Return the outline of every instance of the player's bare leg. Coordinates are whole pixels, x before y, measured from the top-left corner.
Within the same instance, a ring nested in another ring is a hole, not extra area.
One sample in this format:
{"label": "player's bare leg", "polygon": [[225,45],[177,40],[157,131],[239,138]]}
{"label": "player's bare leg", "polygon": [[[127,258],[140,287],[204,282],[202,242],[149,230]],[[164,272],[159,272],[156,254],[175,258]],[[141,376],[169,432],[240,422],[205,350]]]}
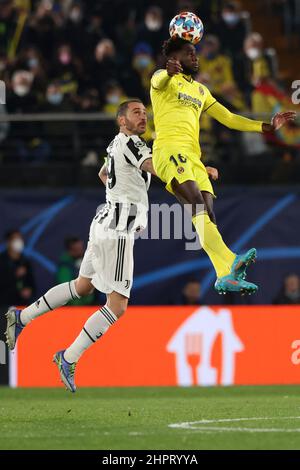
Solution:
{"label": "player's bare leg", "polygon": [[[187,181],[181,184],[175,179],[172,180],[172,188],[178,200],[183,201],[191,205],[193,222],[198,234],[202,246],[210,258],[217,274],[217,280],[215,284],[215,289],[220,293],[225,293],[228,291],[233,291],[250,294],[258,290],[255,284],[245,282],[242,273],[246,268],[251,257],[238,256],[229,249],[224,242],[219,232],[215,223],[215,217],[213,209],[213,200],[212,195],[205,191],[201,192],[198,187],[196,181]],[[237,263],[239,269],[236,270]]]}
{"label": "player's bare leg", "polygon": [[214,198],[212,194],[207,191],[201,191],[201,194],[203,198],[207,213],[211,221],[216,225],[216,217],[214,211]]}
{"label": "player's bare leg", "polygon": [[31,305],[22,310],[20,310],[15,307],[10,307],[6,315],[7,321],[6,336],[9,349],[13,350],[15,347],[17,339],[26,325],[36,318],[46,313],[64,305],[71,300],[78,299],[88,295],[93,292],[94,288],[90,279],[79,276],[76,280],[60,284],[52,288]]}
{"label": "player's bare leg", "polygon": [[60,351],[56,353],[53,360],[58,366],[61,378],[67,389],[74,393],[76,390],[74,379],[75,368],[78,361],[84,352],[106,333],[107,330],[123,315],[127,308],[128,302],[128,298],[117,292],[113,292],[107,295],[107,304],[97,311],[88,319],[79,335],[71,345],[65,350]]}

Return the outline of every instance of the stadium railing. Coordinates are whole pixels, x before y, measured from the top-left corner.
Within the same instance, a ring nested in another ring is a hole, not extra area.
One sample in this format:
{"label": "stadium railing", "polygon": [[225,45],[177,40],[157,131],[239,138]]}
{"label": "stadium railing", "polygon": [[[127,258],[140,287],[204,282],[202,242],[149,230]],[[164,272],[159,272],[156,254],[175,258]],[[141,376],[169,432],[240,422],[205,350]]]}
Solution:
{"label": "stadium railing", "polygon": [[[93,186],[98,185],[97,169],[103,164],[107,146],[117,131],[115,118],[104,113],[32,113],[30,114],[0,114],[0,186]],[[260,182],[257,170],[256,156],[267,153],[267,157],[262,163],[265,167],[265,173],[267,175],[279,149],[267,147],[260,135],[252,135],[229,131],[230,138],[226,137],[224,142],[215,130],[207,140],[203,134],[201,142],[204,161],[210,164],[214,163],[222,172],[222,182],[231,184],[236,181],[235,175],[240,174],[243,168],[247,174],[246,183],[266,182],[265,177]],[[270,114],[260,114],[246,113],[245,116],[270,121]]]}

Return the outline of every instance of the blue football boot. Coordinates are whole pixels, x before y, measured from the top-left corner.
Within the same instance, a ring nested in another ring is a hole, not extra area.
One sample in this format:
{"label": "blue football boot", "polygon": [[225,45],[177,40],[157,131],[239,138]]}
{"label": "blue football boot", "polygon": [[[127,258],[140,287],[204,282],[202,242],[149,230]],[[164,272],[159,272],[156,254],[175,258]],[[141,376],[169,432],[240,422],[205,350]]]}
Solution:
{"label": "blue football boot", "polygon": [[66,385],[67,389],[74,393],[76,390],[76,386],[74,382],[74,375],[75,371],[76,363],[72,363],[72,364],[68,362],[64,359],[64,354],[65,350],[56,353],[53,358],[53,361],[58,367],[61,378],[64,384]]}
{"label": "blue football boot", "polygon": [[237,279],[231,274],[217,279],[214,286],[216,291],[220,294],[225,294],[228,292],[238,292],[243,295],[247,294],[250,295],[254,293],[258,290],[258,286],[252,283],[246,281],[242,279]]}
{"label": "blue football boot", "polygon": [[5,330],[6,341],[10,350],[13,350],[15,347],[17,339],[22,331],[25,327],[26,326],[21,323],[20,315],[22,310],[16,309],[18,308],[11,306],[6,314],[7,324],[6,332]]}
{"label": "blue football boot", "polygon": [[254,263],[257,257],[257,252],[255,248],[253,248],[249,250],[244,254],[240,255],[237,255],[232,265],[231,269],[231,273],[236,279],[240,280],[244,280],[246,277],[246,270],[248,266],[252,263]]}

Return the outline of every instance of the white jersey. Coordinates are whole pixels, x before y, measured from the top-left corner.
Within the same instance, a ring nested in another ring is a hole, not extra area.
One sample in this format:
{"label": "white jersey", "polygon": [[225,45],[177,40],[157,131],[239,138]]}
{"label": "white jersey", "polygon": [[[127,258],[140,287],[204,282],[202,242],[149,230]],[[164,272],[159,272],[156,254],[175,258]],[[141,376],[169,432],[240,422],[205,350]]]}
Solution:
{"label": "white jersey", "polygon": [[152,158],[151,150],[143,140],[137,135],[128,136],[120,131],[107,148],[107,172],[108,174],[106,186],[106,206],[99,215],[107,227],[121,231],[126,230],[133,231],[145,228],[147,224],[148,204],[148,196],[147,191],[150,185],[151,174],[141,170],[142,163],[147,159]]}

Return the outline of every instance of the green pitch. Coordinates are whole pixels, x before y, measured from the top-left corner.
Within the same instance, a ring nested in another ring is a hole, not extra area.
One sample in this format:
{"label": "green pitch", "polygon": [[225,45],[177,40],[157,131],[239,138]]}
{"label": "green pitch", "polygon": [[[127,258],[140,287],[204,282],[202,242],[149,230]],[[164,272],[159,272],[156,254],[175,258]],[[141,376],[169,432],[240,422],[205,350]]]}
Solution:
{"label": "green pitch", "polygon": [[180,388],[126,388],[80,389],[73,395],[61,389],[25,389],[11,390],[7,388],[0,388],[0,449],[142,449],[146,450],[167,449],[300,449],[300,386],[281,386],[276,387]]}

